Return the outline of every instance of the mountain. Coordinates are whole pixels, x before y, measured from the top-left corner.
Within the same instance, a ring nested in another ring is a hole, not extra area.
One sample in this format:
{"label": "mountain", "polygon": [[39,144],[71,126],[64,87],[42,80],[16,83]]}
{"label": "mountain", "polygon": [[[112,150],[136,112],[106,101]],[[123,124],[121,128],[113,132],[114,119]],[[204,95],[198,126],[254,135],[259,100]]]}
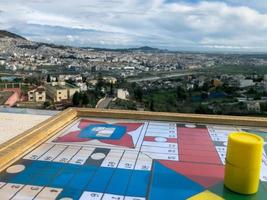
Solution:
{"label": "mountain", "polygon": [[158,49],[159,48],[154,48],[147,46],[142,46],[144,47],[130,48],[120,48],[116,49],[102,48],[86,47],[82,47],[85,49],[92,49],[98,51],[110,51],[127,52],[141,52],[152,53],[169,52],[168,50]]}
{"label": "mountain", "polygon": [[[168,50],[160,49],[147,46],[141,46],[143,47],[129,48],[119,48],[115,49],[105,48],[85,47],[82,47],[82,49],[91,49],[97,51],[109,51],[128,52],[137,52],[156,53],[160,53],[169,52]],[[59,45],[51,43],[35,42],[28,45],[25,45],[25,44],[18,46],[21,48],[36,49],[40,47],[41,46],[47,46],[53,48],[58,48],[62,49],[71,48],[71,46]],[[3,38],[9,38],[18,39],[27,40],[27,39],[21,36],[11,32],[4,30],[0,30],[0,39]]]}
{"label": "mountain", "polygon": [[143,51],[161,51],[161,50],[157,48],[153,48],[148,46],[145,46],[137,48],[132,48],[132,50]]}
{"label": "mountain", "polygon": [[12,33],[8,31],[2,30],[0,30],[0,38],[5,38],[6,37],[16,39],[21,39],[25,40],[27,39],[23,37],[16,34]]}

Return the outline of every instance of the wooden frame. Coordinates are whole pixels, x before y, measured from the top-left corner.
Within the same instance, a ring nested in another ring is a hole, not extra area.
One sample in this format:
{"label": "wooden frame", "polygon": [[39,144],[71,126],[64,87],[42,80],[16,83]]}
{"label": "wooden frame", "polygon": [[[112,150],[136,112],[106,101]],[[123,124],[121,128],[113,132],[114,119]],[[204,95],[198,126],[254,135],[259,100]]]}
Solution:
{"label": "wooden frame", "polygon": [[139,111],[117,110],[89,109],[85,108],[69,108],[50,118],[45,121],[1,145],[0,146],[0,169],[1,171],[27,153],[52,137],[78,117],[92,117],[115,118],[131,119],[142,120],[153,120],[168,121],[181,122],[204,123],[213,124],[236,125],[252,126],[263,127],[267,127],[267,118],[255,117],[226,116],[220,115],[210,115],[190,114],[174,113],[152,112]]}

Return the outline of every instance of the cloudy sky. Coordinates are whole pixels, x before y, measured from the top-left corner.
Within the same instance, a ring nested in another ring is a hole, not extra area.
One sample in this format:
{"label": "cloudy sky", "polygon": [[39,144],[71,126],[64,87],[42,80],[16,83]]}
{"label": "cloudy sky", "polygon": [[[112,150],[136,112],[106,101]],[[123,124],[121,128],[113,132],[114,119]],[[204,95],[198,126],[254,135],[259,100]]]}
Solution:
{"label": "cloudy sky", "polygon": [[267,0],[207,0],[205,1],[197,0],[90,0],[0,0],[0,29],[8,30],[19,34],[31,40],[69,45],[114,48],[135,47],[147,45],[149,46],[174,50],[237,51],[248,51],[267,52]]}

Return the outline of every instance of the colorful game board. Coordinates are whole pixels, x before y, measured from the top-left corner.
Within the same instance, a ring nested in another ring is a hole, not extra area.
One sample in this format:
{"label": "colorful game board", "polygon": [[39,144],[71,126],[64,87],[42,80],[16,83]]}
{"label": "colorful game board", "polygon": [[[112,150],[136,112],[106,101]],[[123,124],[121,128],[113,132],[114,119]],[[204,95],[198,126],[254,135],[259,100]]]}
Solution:
{"label": "colorful game board", "polygon": [[[267,149],[267,129],[263,128],[225,126],[221,125],[188,124],[172,122],[141,120],[129,120],[106,118],[78,118],[54,136],[27,154],[0,173],[0,199],[25,200],[51,200],[55,199],[70,200],[161,200],[206,199],[229,199],[233,200],[244,199],[262,200],[267,198],[267,161],[266,157]],[[259,191],[256,195],[243,196],[230,191],[223,186],[224,170],[228,134],[234,131],[246,131],[257,134],[263,137],[265,141]]]}

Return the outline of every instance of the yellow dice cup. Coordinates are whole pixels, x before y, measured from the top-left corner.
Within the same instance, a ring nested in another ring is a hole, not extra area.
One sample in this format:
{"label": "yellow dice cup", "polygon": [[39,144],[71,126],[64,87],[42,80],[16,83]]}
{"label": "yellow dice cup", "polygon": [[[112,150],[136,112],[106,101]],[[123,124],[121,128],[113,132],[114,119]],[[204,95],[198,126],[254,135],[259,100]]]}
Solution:
{"label": "yellow dice cup", "polygon": [[263,146],[264,142],[262,138],[256,135],[244,132],[233,132],[228,137],[228,141],[226,159],[225,172],[224,183],[226,187],[235,192],[243,194],[255,194],[258,190],[259,180]]}

